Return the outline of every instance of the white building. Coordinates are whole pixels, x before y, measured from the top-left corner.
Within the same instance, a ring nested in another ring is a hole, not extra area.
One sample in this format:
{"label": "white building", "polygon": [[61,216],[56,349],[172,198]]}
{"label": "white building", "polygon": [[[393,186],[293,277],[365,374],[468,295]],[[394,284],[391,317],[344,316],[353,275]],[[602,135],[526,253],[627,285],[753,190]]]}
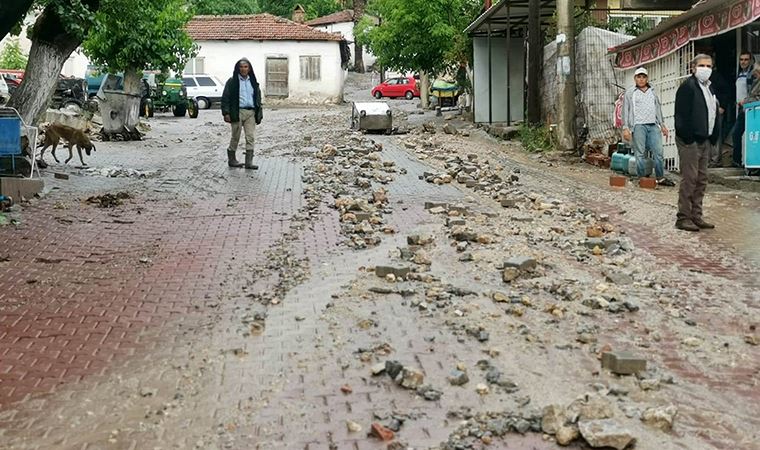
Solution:
{"label": "white building", "polygon": [[[351,57],[350,61],[352,68],[355,60],[354,49],[355,40],[354,35],[353,10],[348,9],[325,16],[314,19],[306,22],[306,24],[316,29],[330,33],[339,33],[349,43],[351,52]],[[366,69],[374,65],[376,60],[375,56],[364,48],[363,53],[363,62]]]}
{"label": "white building", "polygon": [[214,75],[224,82],[232,76],[235,63],[244,56],[249,59],[260,84],[265,101],[279,100],[297,103],[309,103],[342,102],[346,73],[343,67],[347,63],[346,44],[342,36],[316,30],[308,26],[268,14],[257,15],[196,16],[187,25],[188,34],[201,47],[198,54],[188,65],[184,73],[205,73]]}
{"label": "white building", "polygon": [[[73,77],[83,78],[89,61],[80,49],[76,49],[65,62],[61,72],[62,76]],[[32,25],[33,21],[26,20],[19,36],[13,36],[9,34],[0,41],[0,52],[7,45],[18,41],[19,47],[23,54],[28,57],[31,48],[32,42],[27,36],[27,27]]]}

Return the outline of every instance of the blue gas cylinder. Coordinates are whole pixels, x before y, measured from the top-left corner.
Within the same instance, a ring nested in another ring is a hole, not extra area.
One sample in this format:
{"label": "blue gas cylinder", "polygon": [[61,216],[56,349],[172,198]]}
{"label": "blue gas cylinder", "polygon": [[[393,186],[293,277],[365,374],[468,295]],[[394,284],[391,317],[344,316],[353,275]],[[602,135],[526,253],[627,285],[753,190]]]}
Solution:
{"label": "blue gas cylinder", "polygon": [[610,168],[614,171],[622,172],[627,174],[628,166],[628,161],[631,157],[631,155],[625,153],[617,152],[612,153]]}

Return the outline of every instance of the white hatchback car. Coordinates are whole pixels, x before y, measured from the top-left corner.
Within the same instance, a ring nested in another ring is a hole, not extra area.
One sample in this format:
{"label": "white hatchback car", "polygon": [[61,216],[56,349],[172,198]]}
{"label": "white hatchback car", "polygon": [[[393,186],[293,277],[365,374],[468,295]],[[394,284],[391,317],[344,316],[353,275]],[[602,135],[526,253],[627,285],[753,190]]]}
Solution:
{"label": "white hatchback car", "polygon": [[224,84],[217,78],[211,75],[203,74],[189,74],[182,77],[183,83],[186,87],[188,96],[197,99],[199,109],[207,109],[211,107],[213,103],[221,101],[224,88]]}

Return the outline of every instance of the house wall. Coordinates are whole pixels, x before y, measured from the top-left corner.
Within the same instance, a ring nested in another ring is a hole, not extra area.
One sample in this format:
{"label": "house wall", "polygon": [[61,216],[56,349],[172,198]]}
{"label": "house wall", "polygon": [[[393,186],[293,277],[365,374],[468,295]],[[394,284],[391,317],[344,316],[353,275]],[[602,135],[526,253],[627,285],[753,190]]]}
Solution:
{"label": "house wall", "polygon": [[[236,62],[242,57],[247,57],[251,62],[257,78],[261,86],[263,95],[266,96],[266,75],[265,70],[267,57],[284,57],[288,59],[288,97],[286,101],[296,103],[335,103],[342,102],[345,73],[341,66],[339,43],[335,41],[197,41],[200,47],[198,56],[204,58],[204,68],[207,73],[214,75],[224,82],[231,76]],[[300,56],[321,56],[320,80],[314,81],[300,80]],[[273,101],[265,98],[265,102]]]}
{"label": "house wall", "polygon": [[[355,60],[354,45],[354,39],[353,22],[342,22],[338,23],[316,26],[311,27],[318,30],[330,33],[341,33],[345,40],[351,44],[350,48],[351,52],[351,64],[353,65]],[[363,59],[365,70],[375,64],[376,60],[375,56],[365,48],[363,51]]]}
{"label": "house wall", "polygon": [[[507,71],[506,56],[510,56],[510,116],[512,122],[524,120],[524,63],[525,59],[523,39],[511,38],[511,49],[507,53],[507,41],[505,37],[491,37],[491,80],[492,122],[507,122]],[[474,94],[475,122],[482,123],[489,123],[489,91],[488,64],[488,39],[483,37],[475,37],[473,41],[474,55]]]}
{"label": "house wall", "polygon": [[[61,72],[64,76],[73,76],[83,78],[89,61],[80,48],[72,53],[65,63]],[[28,57],[32,42],[27,36],[28,27],[32,25],[37,17],[29,16],[24,22],[21,33],[17,36],[6,35],[0,42],[0,52],[8,44],[18,40],[20,49]]]}

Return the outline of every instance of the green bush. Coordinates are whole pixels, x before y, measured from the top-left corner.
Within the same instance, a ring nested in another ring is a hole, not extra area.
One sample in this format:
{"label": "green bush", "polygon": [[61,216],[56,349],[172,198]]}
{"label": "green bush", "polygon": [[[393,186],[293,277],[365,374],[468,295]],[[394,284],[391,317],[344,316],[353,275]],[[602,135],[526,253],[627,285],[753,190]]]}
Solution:
{"label": "green bush", "polygon": [[553,148],[552,134],[548,126],[532,126],[523,124],[520,128],[519,137],[525,150],[531,153],[542,152],[550,150]]}
{"label": "green bush", "polygon": [[26,68],[27,60],[27,56],[22,52],[17,38],[9,42],[0,52],[0,68],[5,69],[18,70],[22,70]]}

